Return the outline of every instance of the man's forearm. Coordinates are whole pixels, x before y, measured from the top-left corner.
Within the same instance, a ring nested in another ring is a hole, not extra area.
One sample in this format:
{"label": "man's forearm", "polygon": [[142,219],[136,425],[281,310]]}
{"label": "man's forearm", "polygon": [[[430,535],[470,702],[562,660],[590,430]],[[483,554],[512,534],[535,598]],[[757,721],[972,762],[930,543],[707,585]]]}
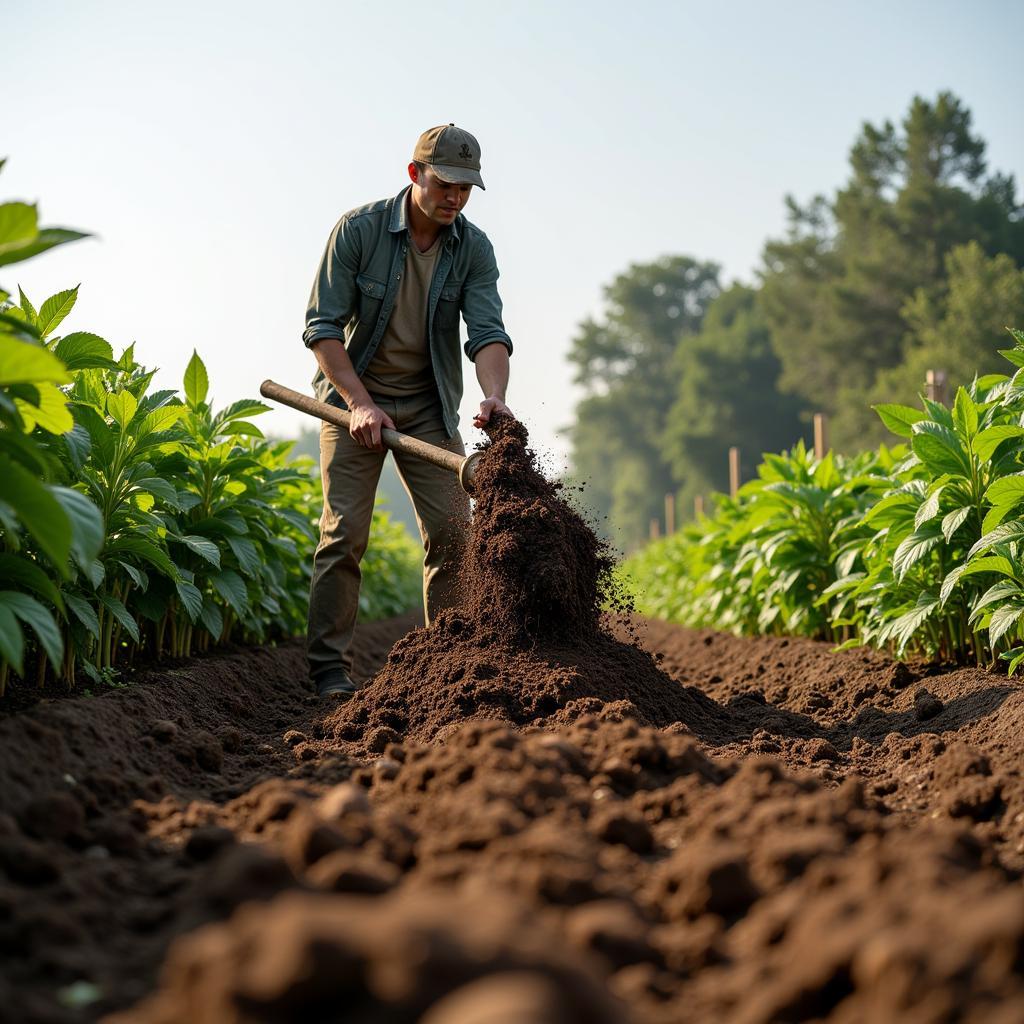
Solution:
{"label": "man's forearm", "polygon": [[372,405],[372,401],[365,387],[356,373],[346,349],[340,339],[321,339],[313,345],[313,352],[323,373],[345,401],[350,408]]}
{"label": "man's forearm", "polygon": [[497,397],[504,402],[508,385],[510,372],[508,351],[504,344],[495,342],[480,349],[475,358],[476,375],[485,398]]}

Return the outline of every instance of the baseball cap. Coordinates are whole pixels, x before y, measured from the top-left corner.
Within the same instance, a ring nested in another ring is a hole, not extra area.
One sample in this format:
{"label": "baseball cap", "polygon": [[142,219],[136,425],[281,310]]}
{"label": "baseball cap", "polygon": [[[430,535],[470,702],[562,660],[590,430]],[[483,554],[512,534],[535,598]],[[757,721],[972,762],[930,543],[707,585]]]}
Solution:
{"label": "baseball cap", "polygon": [[475,137],[468,132],[450,123],[429,129],[419,136],[413,155],[413,160],[430,165],[438,176],[444,181],[456,184],[472,184],[485,189],[480,173],[480,147]]}

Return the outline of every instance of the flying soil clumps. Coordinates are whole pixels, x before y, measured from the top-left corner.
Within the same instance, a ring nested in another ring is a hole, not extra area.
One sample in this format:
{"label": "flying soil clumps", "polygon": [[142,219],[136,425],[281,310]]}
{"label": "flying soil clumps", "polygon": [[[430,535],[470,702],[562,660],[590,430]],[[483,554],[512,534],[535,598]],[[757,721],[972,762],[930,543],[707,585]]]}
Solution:
{"label": "flying soil clumps", "polygon": [[463,605],[440,614],[430,627],[413,631],[397,644],[380,674],[327,721],[328,740],[361,743],[371,752],[380,752],[399,736],[424,742],[445,736],[455,724],[477,718],[497,719],[518,726],[547,722],[563,724],[601,708],[603,714],[660,726],[709,720],[713,706],[698,694],[669,679],[640,647],[615,639],[602,626],[602,604],[616,602],[611,586],[612,554],[564,497],[560,484],[546,480],[538,471],[525,426],[506,417],[494,426],[475,473],[477,500],[463,570]]}

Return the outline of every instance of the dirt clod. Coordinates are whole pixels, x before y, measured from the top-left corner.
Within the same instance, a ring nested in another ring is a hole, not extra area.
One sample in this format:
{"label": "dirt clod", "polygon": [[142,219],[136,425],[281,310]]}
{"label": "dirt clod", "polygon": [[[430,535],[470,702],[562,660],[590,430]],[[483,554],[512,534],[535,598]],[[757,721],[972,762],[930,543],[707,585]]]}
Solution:
{"label": "dirt clod", "polygon": [[914,693],[914,713],[919,722],[933,718],[942,712],[944,703],[927,689],[923,688]]}

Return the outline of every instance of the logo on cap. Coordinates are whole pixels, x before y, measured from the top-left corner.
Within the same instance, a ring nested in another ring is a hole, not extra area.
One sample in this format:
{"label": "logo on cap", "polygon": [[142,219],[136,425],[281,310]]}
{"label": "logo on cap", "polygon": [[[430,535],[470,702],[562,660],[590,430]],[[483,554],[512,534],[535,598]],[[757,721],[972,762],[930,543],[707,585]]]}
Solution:
{"label": "logo on cap", "polygon": [[472,158],[472,151],[468,145],[464,143],[461,147],[459,152],[459,156],[463,159],[468,160]]}

